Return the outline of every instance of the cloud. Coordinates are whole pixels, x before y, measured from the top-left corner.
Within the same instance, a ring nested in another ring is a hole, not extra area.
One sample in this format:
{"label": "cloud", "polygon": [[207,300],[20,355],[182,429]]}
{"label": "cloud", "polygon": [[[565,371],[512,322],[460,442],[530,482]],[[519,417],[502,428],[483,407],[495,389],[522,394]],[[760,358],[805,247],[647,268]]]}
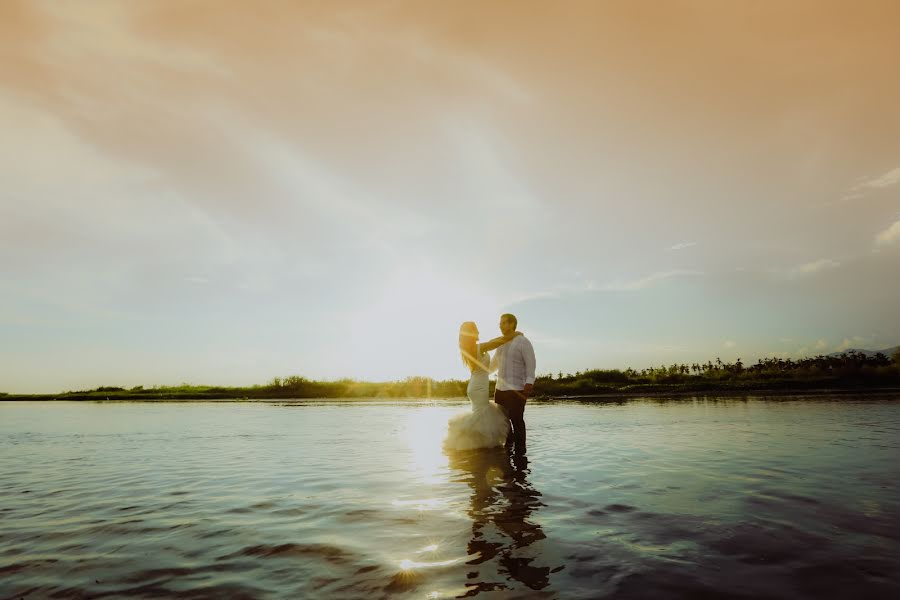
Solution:
{"label": "cloud", "polygon": [[[809,347],[822,335],[833,345],[847,335],[872,330],[900,340],[895,314],[900,291],[894,251],[871,252],[876,234],[896,220],[873,203],[865,210],[826,212],[812,224],[805,208],[824,189],[886,198],[898,189],[889,140],[898,138],[891,78],[869,79],[868,72],[896,72],[896,36],[884,16],[849,36],[841,14],[815,21],[824,27],[795,61],[775,60],[797,44],[768,14],[750,35],[732,8],[685,22],[699,44],[677,44],[682,28],[650,24],[637,9],[536,10],[510,21],[503,7],[479,7],[479,28],[456,28],[474,17],[470,9],[411,10],[404,2],[349,4],[278,3],[261,13],[236,0],[153,3],[0,2],[0,53],[6,59],[0,101],[0,173],[0,320],[46,324],[16,328],[0,355],[2,385],[80,385],[86,361],[115,373],[179,379],[181,373],[222,384],[260,381],[292,364],[310,376],[355,375],[356,363],[375,373],[366,344],[355,346],[348,362],[346,339],[383,339],[417,351],[413,361],[378,361],[379,377],[401,377],[422,370],[453,374],[459,364],[437,343],[428,351],[393,332],[396,312],[441,314],[453,329],[457,314],[491,323],[520,290],[538,292],[514,303],[528,334],[555,347],[540,358],[549,369],[614,365],[633,347],[637,361],[707,357],[733,336],[746,359],[783,335]],[[644,101],[677,89],[699,64],[711,87],[691,88],[668,104]],[[704,34],[727,14],[741,35]],[[831,87],[811,90],[796,73],[812,73]],[[747,107],[748,90],[780,89]],[[803,259],[798,274],[828,269],[824,276],[786,274]],[[368,333],[351,330],[357,321],[376,322]],[[871,93],[849,97],[841,91],[862,86]],[[756,70],[744,57],[774,67]],[[853,68],[830,70],[836,59]]]}
{"label": "cloud", "polygon": [[861,349],[866,345],[867,339],[861,336],[856,335],[851,338],[844,338],[840,344],[834,349],[838,352],[842,352],[851,349]]}
{"label": "cloud", "polygon": [[668,248],[671,251],[677,251],[692,247],[697,245],[697,242],[682,242],[673,245]]}
{"label": "cloud", "polygon": [[864,182],[859,187],[874,188],[885,188],[900,183],[900,166],[880,176]]}
{"label": "cloud", "polygon": [[608,291],[632,291],[644,289],[651,287],[663,281],[677,277],[688,276],[699,276],[704,274],[702,271],[677,269],[668,271],[654,273],[642,278],[626,281],[612,282],[598,289]]}
{"label": "cloud", "polygon": [[897,220],[889,227],[876,236],[876,244],[881,245],[887,245],[892,244],[898,240],[900,240],[900,220]]}
{"label": "cloud", "polygon": [[793,275],[804,275],[817,273],[822,271],[839,267],[841,263],[831,259],[819,259],[819,260],[808,262],[797,266],[790,270]]}
{"label": "cloud", "polygon": [[641,278],[622,281],[615,281],[600,285],[592,280],[583,280],[574,284],[561,284],[548,289],[522,293],[514,297],[507,306],[511,306],[537,300],[551,299],[556,300],[570,298],[574,296],[595,292],[615,292],[638,291],[650,288],[668,279],[685,276],[699,276],[705,273],[694,270],[672,270],[663,272],[654,273]]}
{"label": "cloud", "polygon": [[723,344],[723,348],[730,349],[732,349],[736,347],[736,343],[732,340],[726,340]]}
{"label": "cloud", "polygon": [[[393,31],[391,35],[373,36],[377,41],[387,46],[393,46],[403,55],[410,56],[432,68],[453,72],[470,80],[486,91],[492,91],[514,101],[529,103],[534,101],[534,95],[522,82],[513,77],[511,73],[477,55],[455,48],[446,48],[436,44],[434,40],[419,33],[409,33],[399,34]],[[365,29],[355,32],[357,36],[366,34]]]}
{"label": "cloud", "polygon": [[879,176],[861,181],[849,189],[841,198],[842,201],[849,201],[863,197],[867,191],[886,188],[900,183],[900,167],[897,167]]}
{"label": "cloud", "polygon": [[[790,356],[798,358],[804,358],[825,353],[828,352],[830,347],[826,340],[820,338],[813,342],[802,345],[789,355]],[[853,338],[861,341],[863,338]]]}
{"label": "cloud", "polygon": [[841,201],[847,202],[853,200],[863,197],[865,195],[861,192],[857,191],[850,191],[841,197]]}

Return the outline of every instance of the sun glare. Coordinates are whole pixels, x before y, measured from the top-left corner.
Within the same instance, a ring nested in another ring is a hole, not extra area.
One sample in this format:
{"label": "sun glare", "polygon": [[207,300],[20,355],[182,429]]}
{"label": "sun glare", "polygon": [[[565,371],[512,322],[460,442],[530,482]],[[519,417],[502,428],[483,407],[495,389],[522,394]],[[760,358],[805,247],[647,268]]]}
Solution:
{"label": "sun glare", "polygon": [[463,321],[474,320],[484,332],[483,337],[493,337],[498,316],[502,310],[498,303],[490,297],[452,279],[410,269],[401,269],[387,281],[377,295],[366,299],[366,306],[349,319],[351,329],[347,357],[353,363],[348,366],[354,376],[374,380],[399,379],[415,375],[420,375],[438,378],[465,378],[466,374],[457,357],[458,328]]}
{"label": "sun glare", "polygon": [[441,448],[441,442],[446,432],[446,428],[449,417],[455,411],[431,407],[424,407],[412,412],[407,421],[405,429],[405,436],[411,452],[412,464],[412,470],[430,484],[446,482],[448,459]]}

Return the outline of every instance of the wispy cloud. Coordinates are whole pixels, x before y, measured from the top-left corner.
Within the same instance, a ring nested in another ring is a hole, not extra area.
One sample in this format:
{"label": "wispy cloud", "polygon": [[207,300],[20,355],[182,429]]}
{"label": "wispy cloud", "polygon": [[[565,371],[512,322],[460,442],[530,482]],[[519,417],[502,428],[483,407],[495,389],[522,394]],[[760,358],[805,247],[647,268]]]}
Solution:
{"label": "wispy cloud", "polygon": [[835,268],[840,266],[840,262],[830,259],[824,258],[798,265],[790,270],[791,275],[806,275],[818,273],[826,270]]}
{"label": "wispy cloud", "polygon": [[677,269],[663,272],[654,273],[642,278],[626,281],[613,282],[599,288],[606,291],[632,291],[644,289],[651,287],[663,281],[677,277],[686,276],[699,276],[704,274],[702,271]]}
{"label": "wispy cloud", "polygon": [[602,289],[596,285],[593,281],[586,280],[576,284],[564,284],[558,285],[549,289],[522,293],[517,295],[510,301],[509,306],[531,301],[535,300],[550,299],[556,299],[568,296],[585,293]]}
{"label": "wispy cloud", "polygon": [[876,244],[881,245],[888,245],[900,240],[900,218],[889,227],[876,236]]}
{"label": "wispy cloud", "polygon": [[673,245],[668,248],[668,250],[673,251],[677,251],[696,246],[698,242],[682,242]]}
{"label": "wispy cloud", "polygon": [[859,198],[864,196],[867,191],[886,188],[900,183],[900,167],[897,167],[879,176],[862,180],[847,191],[841,199],[844,201],[848,201]]}
{"label": "wispy cloud", "polygon": [[534,300],[563,298],[564,297],[593,292],[616,292],[635,291],[647,289],[672,278],[704,275],[704,272],[695,270],[671,270],[663,272],[653,273],[647,276],[635,279],[614,281],[602,285],[592,280],[584,280],[576,284],[568,284],[558,285],[549,289],[523,293],[515,297],[510,306]]}
{"label": "wispy cloud", "polygon": [[[411,56],[428,66],[441,68],[470,79],[485,90],[495,92],[515,101],[528,103],[533,101],[533,93],[520,81],[513,77],[511,73],[478,55],[460,51],[457,47],[453,49],[442,48],[420,33],[407,32],[402,34],[394,32],[389,36],[374,36],[378,41],[387,46],[393,46],[405,56]],[[364,34],[365,29],[357,34]]]}
{"label": "wispy cloud", "polygon": [[874,188],[885,188],[900,183],[900,166],[880,176],[864,182],[861,185],[861,187]]}

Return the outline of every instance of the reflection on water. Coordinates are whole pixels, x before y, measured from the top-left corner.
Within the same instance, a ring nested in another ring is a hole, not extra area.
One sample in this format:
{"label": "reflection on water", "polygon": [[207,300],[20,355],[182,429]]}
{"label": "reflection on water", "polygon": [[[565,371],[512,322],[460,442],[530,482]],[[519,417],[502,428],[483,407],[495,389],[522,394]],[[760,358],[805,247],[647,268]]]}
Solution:
{"label": "reflection on water", "polygon": [[443,452],[440,445],[434,442],[442,439],[446,430],[447,418],[446,411],[416,410],[411,412],[406,423],[405,435],[411,451],[413,470],[427,483],[438,483],[444,480],[447,466],[447,457]]}
{"label": "reflection on water", "polygon": [[472,488],[471,507],[468,513],[472,521],[471,538],[467,546],[471,559],[466,563],[474,568],[466,577],[477,581],[466,585],[471,589],[464,596],[474,596],[479,592],[508,588],[503,583],[486,581],[491,576],[482,574],[476,567],[495,561],[490,570],[522,583],[530,589],[540,590],[548,586],[551,567],[534,565],[539,561],[539,552],[528,553],[528,546],[547,537],[540,526],[530,518],[542,504],[540,500],[541,495],[528,481],[528,460],[526,456],[510,455],[504,448],[456,453],[451,456],[450,467],[466,474],[462,479]]}
{"label": "reflection on water", "polygon": [[691,399],[600,405],[537,402],[528,407],[529,449],[527,457],[513,458],[501,450],[444,455],[440,446],[446,422],[465,402],[366,402],[117,404],[0,402],[0,597],[382,598],[535,597],[562,598],[875,598],[900,597],[900,402],[885,399],[758,400]]}

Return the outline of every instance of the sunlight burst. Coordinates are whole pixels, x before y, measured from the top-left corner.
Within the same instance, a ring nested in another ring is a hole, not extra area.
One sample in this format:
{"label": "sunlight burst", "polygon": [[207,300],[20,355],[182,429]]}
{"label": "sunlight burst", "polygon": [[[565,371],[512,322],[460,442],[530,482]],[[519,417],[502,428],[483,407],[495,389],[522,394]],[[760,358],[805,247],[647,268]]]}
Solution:
{"label": "sunlight burst", "polygon": [[488,331],[494,331],[499,312],[499,302],[447,273],[435,273],[425,266],[408,264],[397,268],[394,273],[385,280],[381,288],[355,313],[347,318],[353,342],[347,349],[346,358],[353,365],[357,376],[378,380],[405,377],[411,374],[419,374],[443,379],[465,377],[465,371],[458,360],[457,341],[459,324],[473,319]]}
{"label": "sunlight burst", "polygon": [[404,571],[408,571],[422,568],[446,566],[452,565],[461,562],[465,558],[456,558],[442,561],[424,562],[415,561],[408,559],[401,560],[399,564],[400,568]]}

